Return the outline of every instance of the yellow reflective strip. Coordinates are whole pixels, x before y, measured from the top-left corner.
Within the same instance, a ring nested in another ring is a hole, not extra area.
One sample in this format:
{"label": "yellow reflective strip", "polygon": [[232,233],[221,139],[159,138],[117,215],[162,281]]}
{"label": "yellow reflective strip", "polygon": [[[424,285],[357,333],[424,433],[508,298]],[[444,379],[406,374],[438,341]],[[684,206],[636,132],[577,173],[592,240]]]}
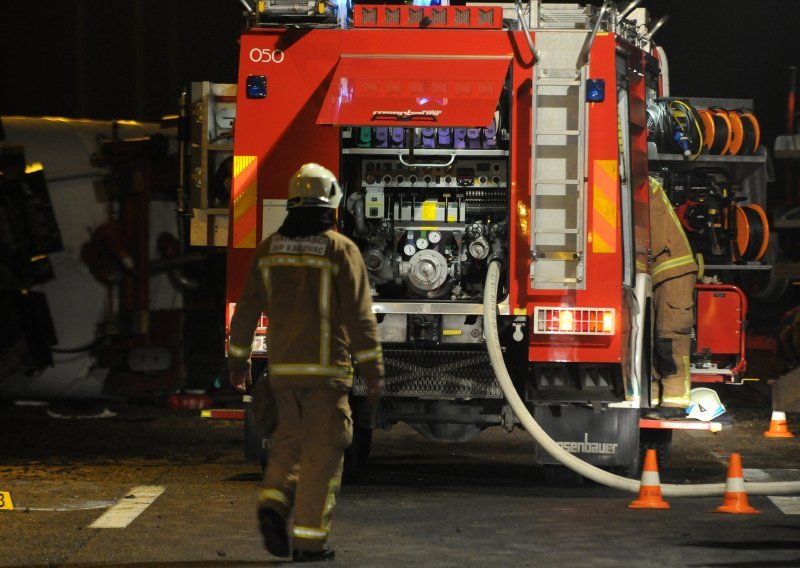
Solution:
{"label": "yellow reflective strip", "polygon": [[321,274],[319,306],[320,312],[320,362],[324,365],[328,365],[330,361],[330,339],[331,329],[329,318],[330,294],[330,270],[323,270]]}
{"label": "yellow reflective strip", "polygon": [[333,264],[329,259],[322,258],[305,255],[271,255],[259,259],[259,266],[305,266],[323,269],[324,268],[332,269]]}
{"label": "yellow reflective strip", "polygon": [[236,155],[234,158],[234,167],[233,176],[236,177],[240,175],[249,165],[255,161],[256,157],[255,156],[251,156]]}
{"label": "yellow reflective strip", "polygon": [[688,407],[691,401],[688,397],[662,397],[661,402],[663,404],[665,403],[677,405],[683,408]]}
{"label": "yellow reflective strip", "polygon": [[635,263],[637,270],[642,271],[646,271],[647,267],[646,263],[638,260]]}
{"label": "yellow reflective strip", "polygon": [[349,367],[336,366],[330,365],[326,366],[320,365],[288,364],[269,365],[269,372],[273,375],[314,375],[325,376],[348,377],[352,375],[352,369]]}
{"label": "yellow reflective strip", "polygon": [[258,500],[259,504],[269,500],[276,501],[288,507],[291,507],[291,503],[288,497],[282,492],[278,490],[272,489],[263,489],[259,495]]}
{"label": "yellow reflective strip", "polygon": [[228,354],[234,357],[241,358],[249,358],[252,350],[252,346],[246,347],[240,347],[233,344],[229,342],[228,347]]}
{"label": "yellow reflective strip", "polygon": [[267,296],[268,301],[270,301],[271,297],[270,272],[269,267],[264,265],[261,269],[262,282]]}
{"label": "yellow reflective strip", "polygon": [[328,491],[325,504],[322,515],[321,524],[322,528],[326,530],[330,530],[330,525],[333,508],[336,506],[336,497],[339,487],[339,478],[335,477],[329,481],[328,487]]}
{"label": "yellow reflective strip", "polygon": [[653,269],[652,275],[654,276],[668,269],[690,264],[694,263],[693,255],[689,254],[666,261],[660,264]]}
{"label": "yellow reflective strip", "polygon": [[691,381],[690,358],[688,355],[683,356],[684,372],[684,391],[686,394],[686,398],[690,401],[687,403],[687,407],[691,402]]}
{"label": "yellow reflective strip", "polygon": [[328,534],[328,530],[319,528],[314,528],[298,526],[294,526],[292,530],[294,536],[307,539],[326,539]]}
{"label": "yellow reflective strip", "polygon": [[256,203],[257,199],[257,189],[255,184],[251,184],[244,189],[234,201],[234,220],[239,220],[247,213],[252,210]]}
{"label": "yellow reflective strip", "polygon": [[598,233],[593,231],[592,234],[592,251],[596,253],[609,253],[614,252],[613,247],[602,238],[600,237]]}
{"label": "yellow reflective strip", "polygon": [[378,359],[382,357],[382,349],[380,345],[376,349],[370,350],[361,351],[354,354],[354,358],[357,362],[361,363],[366,361]]}
{"label": "yellow reflective strip", "polygon": [[613,228],[616,228],[617,223],[616,212],[617,214],[616,187],[618,176],[618,164],[616,160],[595,160],[595,178],[593,202],[594,210],[599,215]]}
{"label": "yellow reflective strip", "polygon": [[321,270],[319,307],[320,311],[320,340],[319,353],[321,365],[327,365],[330,361],[330,339],[331,335],[330,316],[331,273],[336,273],[336,266],[328,259],[305,255],[270,255],[260,259],[259,264],[264,274],[271,267],[281,266],[317,268]]}
{"label": "yellow reflective strip", "polygon": [[595,160],[593,170],[592,203],[592,230],[591,235],[592,251],[596,253],[612,253],[617,251],[617,215],[619,195],[618,190],[618,164],[616,160]]}
{"label": "yellow reflective strip", "polygon": [[256,210],[258,198],[257,183],[257,167],[256,156],[234,156],[233,183],[231,200],[233,204],[232,233],[232,245],[236,248],[256,248]]}

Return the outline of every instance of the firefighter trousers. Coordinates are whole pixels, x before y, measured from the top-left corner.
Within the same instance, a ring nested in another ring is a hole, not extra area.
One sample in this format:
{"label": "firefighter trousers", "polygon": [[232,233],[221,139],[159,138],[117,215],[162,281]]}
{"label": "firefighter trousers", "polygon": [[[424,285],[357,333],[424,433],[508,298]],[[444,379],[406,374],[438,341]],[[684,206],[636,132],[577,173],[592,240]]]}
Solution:
{"label": "firefighter trousers", "polygon": [[653,358],[655,371],[660,383],[659,402],[662,406],[683,408],[689,406],[691,385],[690,368],[691,334],[693,326],[694,288],[696,281],[696,273],[690,273],[667,279],[656,285],[653,291],[655,315],[655,337]]}
{"label": "firefighter trousers", "polygon": [[352,418],[346,391],[332,388],[300,388],[289,386],[272,386],[278,415],[278,423],[274,435],[265,477],[265,487],[259,498],[259,507],[273,509],[286,519],[293,513],[293,549],[307,551],[318,551],[324,549],[330,529],[331,514],[335,505],[341,480],[344,451],[352,441]]}

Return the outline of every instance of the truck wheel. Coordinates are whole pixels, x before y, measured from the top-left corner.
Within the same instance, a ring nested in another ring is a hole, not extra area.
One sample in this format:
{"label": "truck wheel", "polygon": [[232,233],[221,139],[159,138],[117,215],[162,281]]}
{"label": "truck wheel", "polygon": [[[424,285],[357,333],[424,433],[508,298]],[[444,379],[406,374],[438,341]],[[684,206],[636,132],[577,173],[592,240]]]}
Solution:
{"label": "truck wheel", "polygon": [[640,474],[643,466],[646,450],[651,448],[656,450],[658,467],[660,472],[664,468],[669,460],[671,454],[672,434],[672,430],[666,430],[650,429],[640,429],[640,441],[639,445],[640,453],[639,465],[638,469]]}
{"label": "truck wheel", "polygon": [[543,466],[543,469],[545,482],[550,485],[573,486],[579,486],[584,484],[585,478],[579,474],[564,466],[547,464]]}
{"label": "truck wheel", "polygon": [[247,460],[258,462],[263,472],[266,468],[268,459],[268,453],[269,439],[264,437],[259,431],[251,403],[245,404],[244,437],[244,453]]}
{"label": "truck wheel", "polygon": [[353,440],[349,448],[345,450],[343,472],[343,481],[348,484],[358,482],[365,468],[369,454],[371,450],[372,436],[372,430],[370,429],[354,425],[353,432]]}

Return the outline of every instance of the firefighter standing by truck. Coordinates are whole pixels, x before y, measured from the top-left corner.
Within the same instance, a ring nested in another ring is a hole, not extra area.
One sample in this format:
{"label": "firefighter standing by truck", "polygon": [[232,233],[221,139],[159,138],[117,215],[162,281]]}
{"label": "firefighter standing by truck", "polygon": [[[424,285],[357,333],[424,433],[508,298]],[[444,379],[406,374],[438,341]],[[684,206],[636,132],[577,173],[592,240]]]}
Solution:
{"label": "firefighter standing by truck", "polygon": [[326,546],[332,512],[340,484],[344,450],[351,444],[353,423],[347,396],[352,384],[351,354],[367,384],[367,396],[374,404],[383,392],[383,362],[366,269],[356,244],[333,230],[342,191],[332,172],[314,163],[302,166],[289,182],[288,214],[281,228],[262,242],[256,252],[230,326],[228,357],[231,384],[242,392],[250,381],[250,354],[254,331],[262,312],[268,316],[269,379],[277,407],[278,419],[265,477],[265,488],[259,496],[259,520],[266,549],[273,555],[284,558],[290,554],[287,520],[293,511],[292,556],[295,561],[331,560],[335,552]]}
{"label": "firefighter standing by truck", "polygon": [[693,292],[697,277],[698,268],[686,235],[658,178],[649,177],[650,197],[649,201],[650,225],[650,264],[655,312],[655,339],[653,347],[654,368],[659,381],[658,403],[646,416],[657,419],[677,419],[686,417],[685,409],[690,405],[691,376],[690,371],[691,334],[693,326]]}

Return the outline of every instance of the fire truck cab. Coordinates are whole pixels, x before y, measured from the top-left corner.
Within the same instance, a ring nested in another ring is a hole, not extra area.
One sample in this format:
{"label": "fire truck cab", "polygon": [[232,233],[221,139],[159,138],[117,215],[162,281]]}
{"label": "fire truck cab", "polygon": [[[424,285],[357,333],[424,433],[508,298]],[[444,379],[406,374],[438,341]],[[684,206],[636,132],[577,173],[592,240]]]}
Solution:
{"label": "fire truck cab", "polygon": [[[431,441],[467,441],[491,425],[510,430],[518,423],[495,378],[485,346],[483,308],[487,266],[496,262],[501,267],[497,311],[503,357],[516,388],[538,422],[564,448],[591,463],[636,472],[641,442],[669,443],[669,431],[641,430],[640,411],[652,403],[649,253],[647,104],[659,95],[660,63],[651,51],[651,32],[645,10],[558,4],[478,4],[438,6],[309,3],[307,8],[260,1],[251,15],[251,25],[242,35],[230,166],[232,179],[227,240],[228,319],[235,307],[256,244],[278,228],[284,218],[288,179],[305,162],[318,162],[336,173],[344,191],[337,229],[358,244],[369,272],[386,365],[386,393],[376,419],[363,405],[364,383],[356,374],[352,401],[360,436],[369,436],[369,428],[405,421]],[[253,355],[268,357],[264,320],[254,343]],[[739,325],[744,319],[744,298],[735,290],[726,290],[735,297]],[[549,455],[537,449],[537,463],[555,463]]]}

